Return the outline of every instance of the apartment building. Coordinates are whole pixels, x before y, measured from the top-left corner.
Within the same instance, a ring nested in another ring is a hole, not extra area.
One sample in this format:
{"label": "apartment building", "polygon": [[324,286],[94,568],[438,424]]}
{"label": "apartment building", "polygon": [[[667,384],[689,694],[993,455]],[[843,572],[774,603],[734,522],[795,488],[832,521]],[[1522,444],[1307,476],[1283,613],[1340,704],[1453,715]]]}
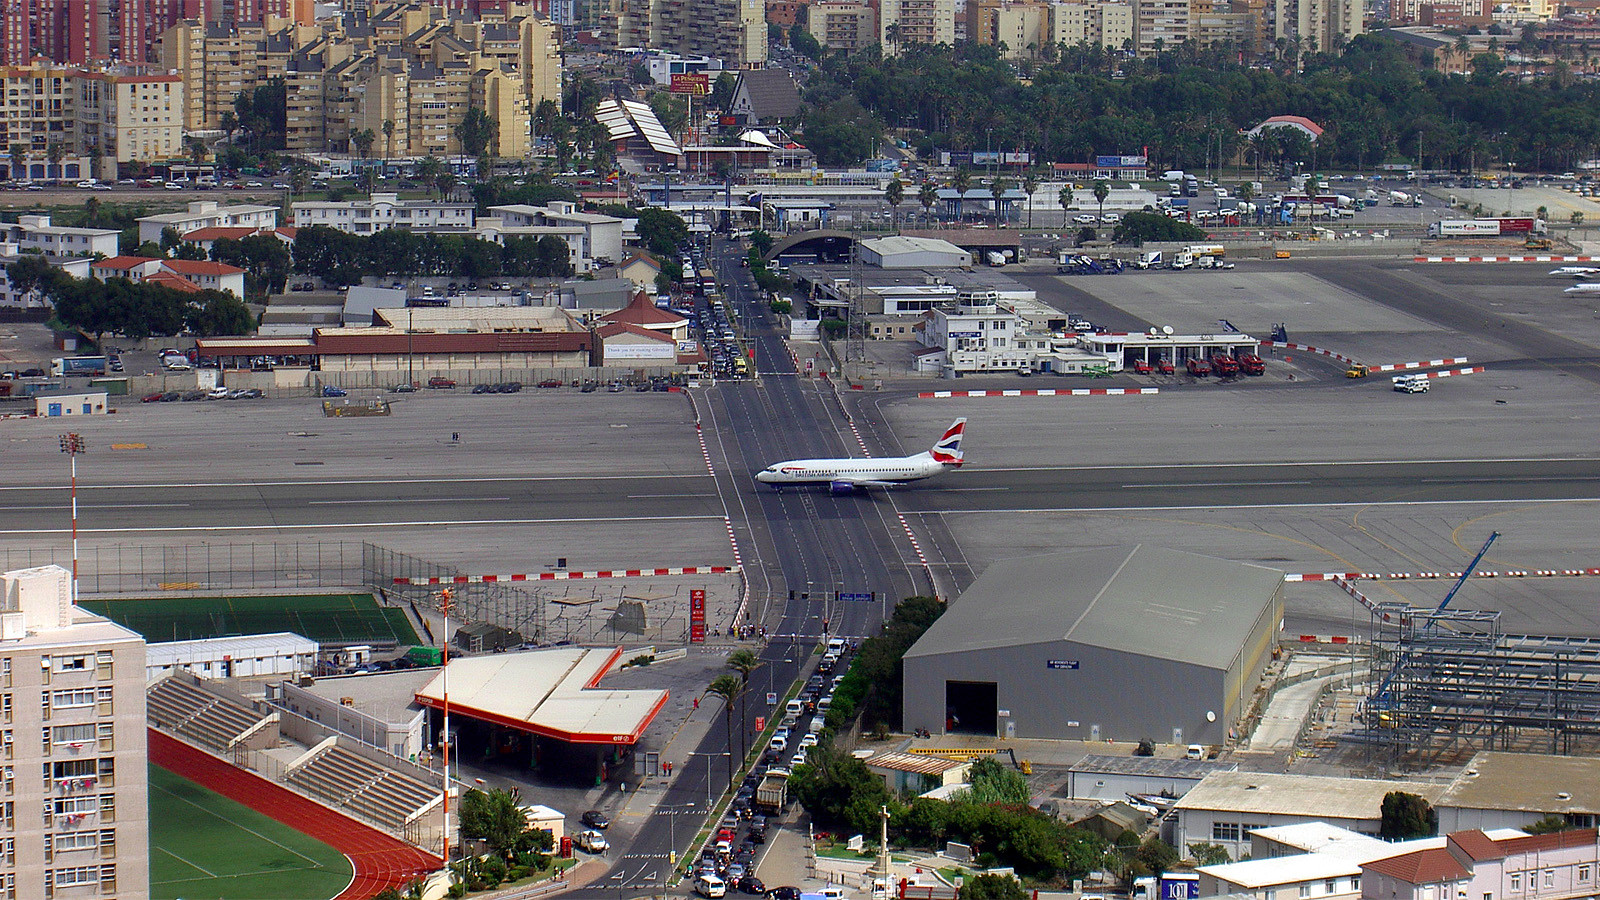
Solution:
{"label": "apartment building", "polygon": [[823,46],[829,49],[852,53],[877,43],[878,36],[875,14],[871,6],[849,0],[822,0],[807,6],[805,30]]}
{"label": "apartment building", "polygon": [[142,900],[149,897],[146,740],[144,691],[145,645],[140,635],[74,605],[71,573],[56,565],[0,573],[0,787],[0,897],[88,897]]}
{"label": "apartment building", "polygon": [[0,223],[0,242],[16,246],[18,250],[42,253],[48,256],[115,256],[118,251],[119,232],[114,229],[98,229],[53,225],[49,215],[22,214],[16,223]]}
{"label": "apartment building", "polygon": [[[721,59],[728,68],[757,68],[767,60],[767,29],[765,0],[613,0],[618,10],[602,19],[602,39],[616,47],[645,46],[688,56],[706,56]],[[647,40],[636,43],[621,42],[629,35],[636,37],[647,34]]]}
{"label": "apartment building", "polygon": [[1356,0],[1272,0],[1273,37],[1299,41],[1303,52],[1332,49],[1339,40],[1347,40],[1362,32],[1362,17],[1364,5]]}
{"label": "apartment building", "polygon": [[1191,38],[1191,17],[1190,0],[1136,0],[1135,23],[1136,52],[1140,57],[1157,55],[1158,49],[1172,49]]}
{"label": "apartment building", "polygon": [[885,55],[894,56],[899,54],[903,46],[914,44],[953,44],[955,40],[955,6],[953,0],[882,0],[879,7],[879,38]]}
{"label": "apartment building", "polygon": [[366,235],[391,228],[423,230],[451,230],[470,231],[474,223],[474,204],[441,202],[432,200],[400,200],[397,194],[379,192],[366,199],[343,201],[304,201],[292,203],[295,227],[304,227],[320,225],[355,234]]}
{"label": "apartment building", "polygon": [[1004,47],[1004,56],[1011,59],[1038,58],[1040,46],[1052,37],[1050,30],[1050,6],[1042,0],[968,0],[966,11],[968,40],[974,43]]}
{"label": "apartment building", "polygon": [[[13,177],[74,179],[90,177],[116,178],[116,162],[161,161],[183,156],[181,119],[184,97],[182,79],[172,75],[142,76],[41,64],[29,67],[0,68],[0,146],[10,153],[9,168]],[[46,165],[50,146],[59,145],[67,152],[59,169]],[[20,147],[21,155],[10,152]]]}
{"label": "apartment building", "polygon": [[162,230],[170,227],[182,235],[204,228],[229,227],[241,227],[255,229],[273,229],[277,227],[278,207],[249,204],[222,205],[215,201],[190,201],[185,211],[138,217],[140,242],[160,242]]}

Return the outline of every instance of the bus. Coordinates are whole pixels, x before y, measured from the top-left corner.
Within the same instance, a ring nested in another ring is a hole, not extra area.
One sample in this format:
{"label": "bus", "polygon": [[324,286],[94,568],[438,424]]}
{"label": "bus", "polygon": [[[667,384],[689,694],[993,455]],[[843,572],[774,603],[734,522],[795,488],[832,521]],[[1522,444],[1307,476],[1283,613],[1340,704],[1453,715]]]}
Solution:
{"label": "bus", "polygon": [[714,274],[710,268],[702,268],[699,273],[699,280],[700,292],[704,295],[709,296],[717,291],[717,284]]}

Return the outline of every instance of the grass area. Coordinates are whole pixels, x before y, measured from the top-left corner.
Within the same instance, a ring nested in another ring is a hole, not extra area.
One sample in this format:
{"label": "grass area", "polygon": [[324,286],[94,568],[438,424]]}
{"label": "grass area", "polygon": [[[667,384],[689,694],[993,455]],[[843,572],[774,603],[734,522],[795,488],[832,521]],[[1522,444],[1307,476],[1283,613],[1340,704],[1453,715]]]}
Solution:
{"label": "grass area", "polygon": [[292,632],[319,642],[397,641],[401,646],[421,643],[402,609],[381,607],[371,594],[314,595],[249,597],[190,597],[83,601],[81,605],[139,633],[151,642],[203,639],[232,635]]}
{"label": "grass area", "polygon": [[150,855],[150,897],[155,900],[202,896],[219,900],[325,900],[335,896],[347,886],[354,873],[348,860],[333,848],[272,819],[157,766],[149,766]]}

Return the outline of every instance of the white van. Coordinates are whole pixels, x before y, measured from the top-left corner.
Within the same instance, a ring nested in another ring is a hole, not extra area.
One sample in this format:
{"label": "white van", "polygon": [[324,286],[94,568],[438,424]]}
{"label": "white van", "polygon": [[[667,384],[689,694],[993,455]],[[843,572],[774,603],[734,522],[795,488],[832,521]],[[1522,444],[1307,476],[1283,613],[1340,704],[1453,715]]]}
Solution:
{"label": "white van", "polygon": [[1187,746],[1185,755],[1185,759],[1194,760],[1204,760],[1207,754],[1204,745],[1192,744]]}
{"label": "white van", "polygon": [[804,703],[798,699],[792,699],[787,702],[785,708],[786,715],[797,717],[804,713]]}
{"label": "white van", "polygon": [[1393,389],[1398,392],[1411,393],[1424,393],[1430,390],[1430,380],[1424,372],[1416,374],[1402,375],[1392,377]]}
{"label": "white van", "polygon": [[715,875],[703,874],[696,879],[694,886],[695,893],[711,900],[717,900],[726,896],[726,886],[724,881]]}
{"label": "white van", "polygon": [[826,649],[827,654],[837,657],[842,655],[847,645],[845,640],[841,638],[833,638],[828,641]]}

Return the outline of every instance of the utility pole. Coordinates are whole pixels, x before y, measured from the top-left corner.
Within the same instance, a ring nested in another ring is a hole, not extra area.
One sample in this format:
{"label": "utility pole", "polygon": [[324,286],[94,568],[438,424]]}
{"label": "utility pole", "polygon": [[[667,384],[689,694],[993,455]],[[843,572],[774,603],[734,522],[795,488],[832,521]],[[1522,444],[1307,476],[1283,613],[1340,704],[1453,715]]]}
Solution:
{"label": "utility pole", "polygon": [[443,736],[441,740],[443,765],[443,859],[446,872],[450,873],[450,792],[451,788],[450,767],[450,753],[452,741],[448,686],[448,676],[450,633],[450,616],[453,606],[453,588],[443,588],[438,595],[439,608],[443,618],[443,630],[444,640],[441,657],[442,666]]}
{"label": "utility pole", "polygon": [[60,437],[59,442],[61,451],[69,455],[70,464],[71,496],[72,583],[72,601],[75,606],[79,599],[79,552],[77,532],[78,510],[76,495],[76,455],[86,452],[86,442],[78,433],[68,433]]}

